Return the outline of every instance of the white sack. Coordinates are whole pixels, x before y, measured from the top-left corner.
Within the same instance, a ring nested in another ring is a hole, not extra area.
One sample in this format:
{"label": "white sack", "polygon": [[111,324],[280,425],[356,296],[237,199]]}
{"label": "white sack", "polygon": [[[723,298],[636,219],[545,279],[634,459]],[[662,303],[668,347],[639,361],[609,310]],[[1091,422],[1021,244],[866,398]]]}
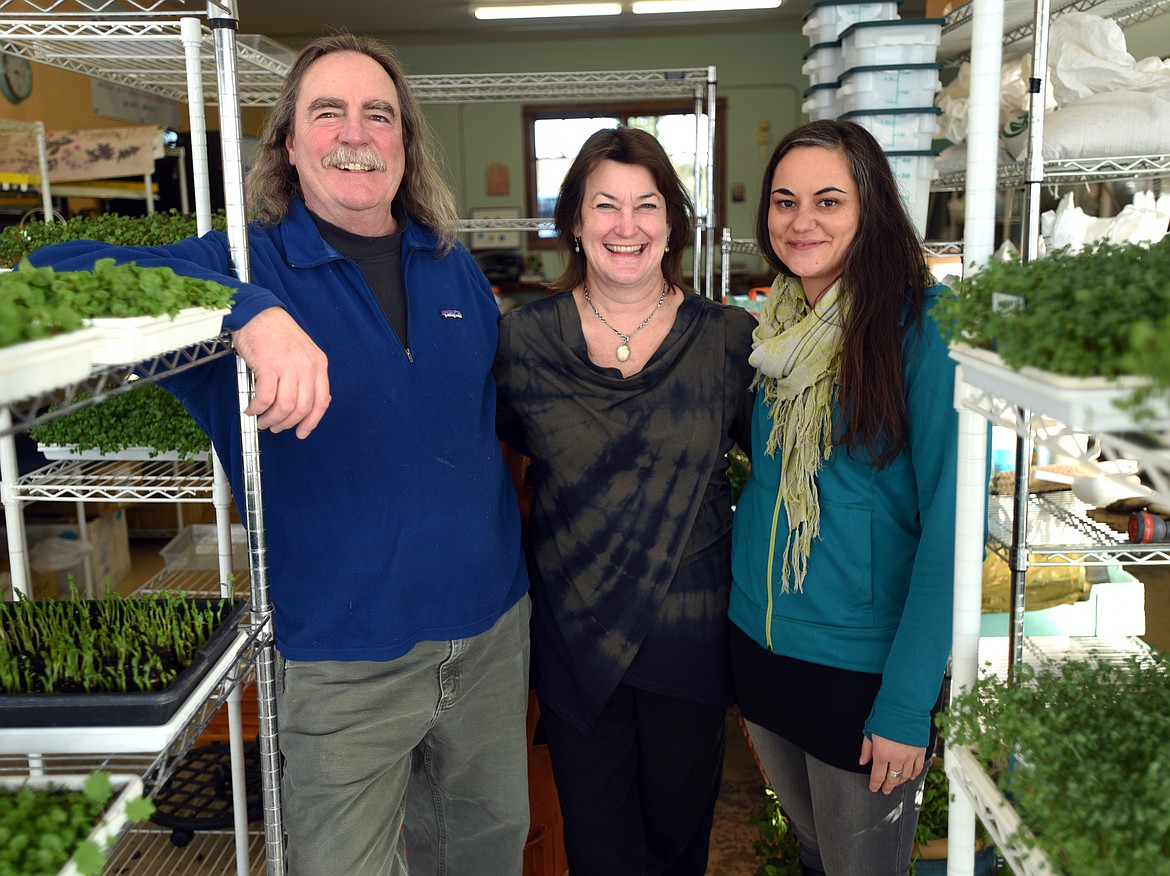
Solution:
{"label": "white sack", "polygon": [[964,61],[959,67],[956,77],[940,90],[936,97],[935,104],[943,111],[937,120],[939,135],[954,144],[965,142],[967,135],[968,98],[970,85],[970,64]]}
{"label": "white sack", "polygon": [[[999,125],[1002,132],[1021,127],[1020,118],[1026,121],[1030,100],[1028,88],[1032,63],[1030,53],[1006,62],[1001,65]],[[955,78],[939,91],[935,103],[943,110],[938,120],[939,134],[953,143],[963,143],[967,137],[967,124],[970,83],[970,64],[963,61]],[[1046,107],[1050,109],[1056,106],[1050,87],[1046,87]]]}
{"label": "white sack", "polygon": [[[1043,156],[1045,160],[1149,155],[1165,154],[1170,143],[1170,87],[1161,93],[1121,92],[1095,94],[1067,104],[1045,116],[1043,138]],[[1027,137],[1024,133],[1003,140],[1013,160],[1023,161],[1027,153]]]}
{"label": "white sack", "polygon": [[1123,91],[1156,91],[1170,86],[1170,65],[1155,56],[1137,62],[1127,50],[1124,33],[1116,22],[1087,13],[1075,12],[1057,17],[1051,24],[1048,60],[1049,76],[1057,102],[1063,104],[1095,94]]}
{"label": "white sack", "polygon": [[[1107,223],[1098,237],[1087,236],[1086,242],[1093,242],[1102,239],[1117,243],[1140,242],[1158,243],[1166,234],[1170,218],[1167,214],[1141,209],[1131,204],[1125,206],[1118,215],[1108,220],[1098,220]],[[1090,235],[1097,231],[1095,227],[1090,229]]]}
{"label": "white sack", "polygon": [[1084,244],[1087,232],[1094,219],[1073,203],[1073,193],[1069,192],[1062,197],[1055,211],[1047,211],[1041,215],[1041,234],[1047,239],[1050,251],[1068,247],[1079,250]]}
{"label": "white sack", "polygon": [[[934,166],[937,174],[941,175],[955,173],[965,173],[967,168],[968,143],[961,143],[954,143],[941,151],[936,157]],[[1015,160],[1003,148],[1001,139],[997,160],[997,164],[1008,164]]]}
{"label": "white sack", "polygon": [[1073,203],[1073,193],[1069,192],[1062,197],[1055,211],[1046,211],[1041,217],[1041,232],[1050,251],[1066,248],[1074,250],[1105,240],[1117,243],[1138,242],[1158,243],[1165,235],[1170,224],[1170,215],[1133,204],[1127,205],[1114,217],[1096,218],[1088,215]]}

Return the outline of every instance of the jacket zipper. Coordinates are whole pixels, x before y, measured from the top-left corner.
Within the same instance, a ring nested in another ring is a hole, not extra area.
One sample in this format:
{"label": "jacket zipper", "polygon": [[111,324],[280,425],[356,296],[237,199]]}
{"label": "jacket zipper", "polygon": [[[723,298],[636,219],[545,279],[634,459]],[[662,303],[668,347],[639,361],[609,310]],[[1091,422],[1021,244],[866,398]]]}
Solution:
{"label": "jacket zipper", "polygon": [[[346,263],[350,264],[368,288],[375,299],[375,304],[379,304],[363,274],[360,267],[351,259],[347,257],[339,255],[339,258]],[[409,339],[410,324],[409,305],[406,299],[405,280],[404,278],[403,289],[403,296],[406,313],[406,330],[407,338]],[[414,363],[413,355],[408,343],[400,341],[410,365]],[[386,324],[391,334],[397,339],[397,334],[387,317]],[[405,270],[402,266],[403,277],[405,278]]]}
{"label": "jacket zipper", "polygon": [[778,485],[771,527],[767,568],[767,605],[765,621],[765,639],[769,651],[774,651],[772,640],[773,599],[773,578],[774,560],[778,519],[781,502],[781,489]]}

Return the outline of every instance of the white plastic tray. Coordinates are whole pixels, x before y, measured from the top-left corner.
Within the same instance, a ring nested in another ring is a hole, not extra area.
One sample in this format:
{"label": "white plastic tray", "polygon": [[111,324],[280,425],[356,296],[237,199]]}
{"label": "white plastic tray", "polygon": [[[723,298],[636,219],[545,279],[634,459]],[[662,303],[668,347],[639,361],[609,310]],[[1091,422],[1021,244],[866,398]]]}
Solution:
{"label": "white plastic tray", "polygon": [[[111,781],[117,793],[87,838],[105,851],[114,844],[127,824],[126,806],[130,801],[143,795],[143,783],[139,777],[128,775],[111,775]],[[0,785],[10,788],[18,788],[25,785],[35,788],[49,787],[82,790],[88,777],[84,775],[53,775],[49,776],[13,777],[7,776],[0,779]],[[71,860],[58,872],[57,876],[81,876]]]}
{"label": "white plastic tray", "polygon": [[1135,389],[1149,385],[1148,379],[1126,375],[1112,380],[1101,377],[1076,378],[1026,366],[1017,371],[1007,367],[996,353],[959,343],[951,345],[950,356],[961,365],[963,381],[1008,402],[1087,432],[1129,432],[1165,428],[1170,422],[1170,407],[1164,399],[1154,399],[1149,404],[1155,415],[1154,421],[1136,422],[1131,413],[1116,406],[1116,402],[1128,400]]}
{"label": "white plastic tray", "polygon": [[97,329],[87,328],[52,338],[15,344],[0,349],[0,404],[31,396],[87,378],[91,371],[94,351],[101,342],[101,334]]}
{"label": "white plastic tray", "polygon": [[73,445],[49,445],[38,443],[36,448],[47,460],[71,460],[94,461],[102,460],[123,461],[181,461],[204,462],[209,460],[209,452],[203,452],[181,457],[176,451],[167,451],[161,452],[148,447],[129,447],[110,453],[103,453],[96,449],[79,450]]}
{"label": "white plastic tray", "polygon": [[[219,558],[218,530],[216,524],[193,524],[185,527],[159,551],[167,568],[185,569],[219,570]],[[249,561],[247,535],[242,524],[232,523],[230,527],[233,569],[247,569]]]}
{"label": "white plastic tray", "polygon": [[155,317],[95,318],[89,322],[102,333],[102,342],[94,352],[92,361],[96,365],[111,365],[130,364],[218,336],[221,332],[223,316],[231,311],[227,309],[210,310],[203,308],[190,308],[180,311],[173,319],[169,316]]}
{"label": "white plastic tray", "polygon": [[1012,871],[1027,876],[1056,876],[1044,852],[1035,848],[1030,849],[1013,840],[1022,827],[1021,819],[969,747],[956,745],[951,747],[946,763],[947,774],[953,788],[960,788],[969,799],[996,845],[1008,855]]}

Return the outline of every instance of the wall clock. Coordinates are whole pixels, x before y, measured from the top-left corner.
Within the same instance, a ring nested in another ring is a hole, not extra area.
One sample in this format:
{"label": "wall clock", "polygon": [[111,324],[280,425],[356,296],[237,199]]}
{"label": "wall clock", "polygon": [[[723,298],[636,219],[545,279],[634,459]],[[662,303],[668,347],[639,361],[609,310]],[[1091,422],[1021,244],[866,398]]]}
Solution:
{"label": "wall clock", "polygon": [[29,61],[21,56],[5,53],[0,53],[0,92],[9,102],[18,103],[29,97],[32,87],[32,69]]}

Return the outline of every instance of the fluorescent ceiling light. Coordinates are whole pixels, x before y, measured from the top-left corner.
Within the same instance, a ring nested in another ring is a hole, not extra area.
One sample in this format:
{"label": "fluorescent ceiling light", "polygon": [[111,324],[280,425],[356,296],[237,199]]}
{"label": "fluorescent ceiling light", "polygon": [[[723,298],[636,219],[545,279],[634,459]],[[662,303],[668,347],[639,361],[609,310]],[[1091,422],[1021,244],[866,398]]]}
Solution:
{"label": "fluorescent ceiling light", "polygon": [[754,9],[769,9],[778,8],[781,4],[781,0],[636,0],[632,4],[632,13],[637,14],[649,14],[727,11]]}
{"label": "fluorescent ceiling light", "polygon": [[472,13],[478,20],[490,20],[565,17],[599,16],[616,15],[622,13],[622,4],[617,2],[601,2],[597,3],[576,3],[533,5],[489,6],[472,6]]}

